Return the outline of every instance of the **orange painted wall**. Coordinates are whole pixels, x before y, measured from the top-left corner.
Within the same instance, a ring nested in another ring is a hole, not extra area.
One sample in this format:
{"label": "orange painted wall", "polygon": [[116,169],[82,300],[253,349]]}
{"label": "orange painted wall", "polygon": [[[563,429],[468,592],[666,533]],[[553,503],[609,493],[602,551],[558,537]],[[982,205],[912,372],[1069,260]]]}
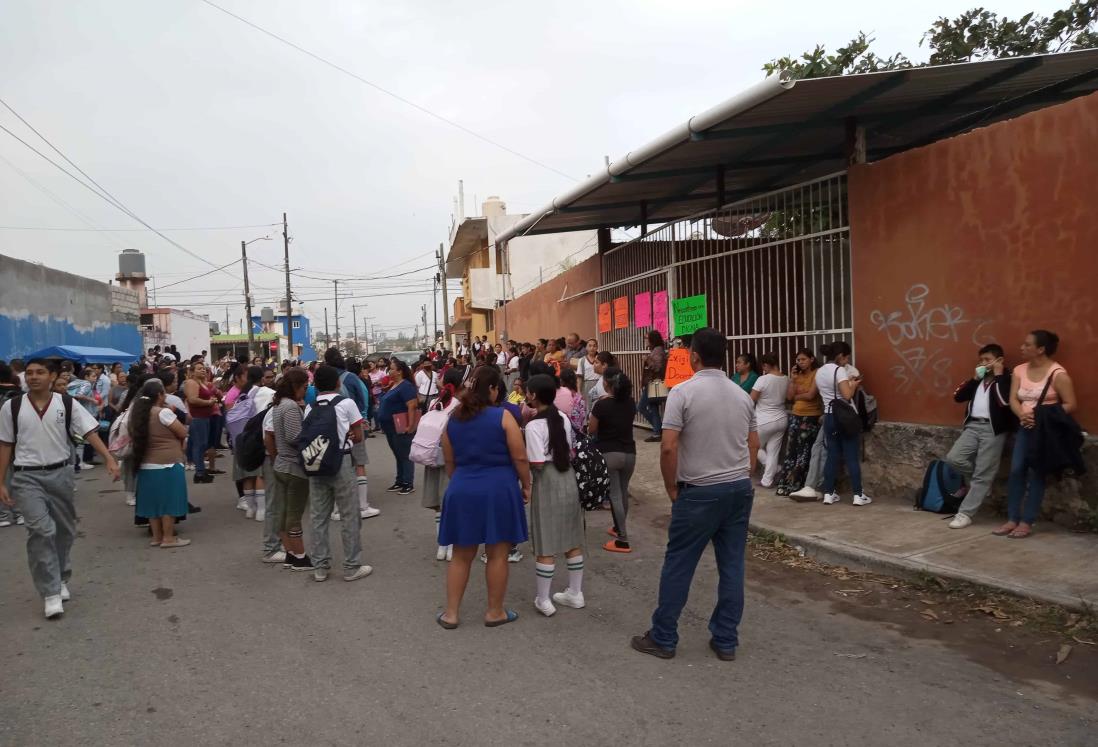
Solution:
{"label": "orange painted wall", "polygon": [[571,295],[597,287],[601,282],[600,255],[595,255],[507,304],[506,324],[502,307],[495,310],[495,330],[505,330],[506,338],[521,341],[535,341],[540,338],[560,337],[576,331],[583,339],[595,336],[597,323],[594,292],[569,301],[557,302],[564,294]]}
{"label": "orange painted wall", "polygon": [[979,345],[993,340],[1003,345],[1010,365],[1020,362],[1018,348],[1027,330],[1049,328],[1062,338],[1058,358],[1072,375],[1080,398],[1080,423],[1098,430],[1098,399],[1089,365],[1098,348],[1098,93],[876,162],[850,168],[849,183],[854,300],[856,364],[866,377],[867,389],[878,397],[883,420],[936,424],[959,424],[963,410],[951,400],[953,387],[971,373]]}

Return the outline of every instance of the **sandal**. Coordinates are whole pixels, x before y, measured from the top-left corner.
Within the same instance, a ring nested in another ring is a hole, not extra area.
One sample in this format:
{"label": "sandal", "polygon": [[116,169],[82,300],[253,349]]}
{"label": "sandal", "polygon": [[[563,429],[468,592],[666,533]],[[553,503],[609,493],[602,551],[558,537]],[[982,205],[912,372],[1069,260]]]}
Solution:
{"label": "sandal", "polygon": [[1018,527],[1018,523],[1009,521],[990,533],[996,536],[1009,536]]}
{"label": "sandal", "polygon": [[152,540],[148,543],[150,547],[157,547],[161,545],[161,542],[156,540]]}
{"label": "sandal", "polygon": [[1012,539],[1021,539],[1028,538],[1032,533],[1032,526],[1028,526],[1023,522],[1007,536]]}
{"label": "sandal", "polygon": [[176,537],[170,542],[162,542],[159,546],[163,549],[168,549],[185,547],[191,544],[191,540]]}
{"label": "sandal", "polygon": [[451,630],[456,629],[459,625],[459,623],[453,622],[448,622],[443,619],[444,612],[440,612],[436,618],[436,622],[443,628],[447,630]]}
{"label": "sandal", "polygon": [[485,627],[498,627],[516,621],[519,617],[517,612],[511,609],[505,609],[505,618],[498,620],[484,622]]}

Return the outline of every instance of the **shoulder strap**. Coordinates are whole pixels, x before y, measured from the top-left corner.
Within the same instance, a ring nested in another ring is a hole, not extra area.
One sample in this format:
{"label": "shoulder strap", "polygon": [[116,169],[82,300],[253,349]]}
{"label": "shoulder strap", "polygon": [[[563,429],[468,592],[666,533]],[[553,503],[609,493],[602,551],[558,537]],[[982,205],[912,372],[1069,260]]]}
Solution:
{"label": "shoulder strap", "polygon": [[1048,375],[1044,386],[1036,404],[1036,407],[1040,407],[1044,400],[1056,374],[1064,369],[1061,367],[1057,366],[1052,368]]}
{"label": "shoulder strap", "polygon": [[66,393],[61,393],[65,415],[65,424],[66,434],[69,439],[72,439],[71,432],[72,412],[74,400],[71,396]]}
{"label": "shoulder strap", "polygon": [[836,366],[833,377],[833,388],[834,392],[832,402],[833,403],[837,400],[839,396],[839,392],[837,386],[837,378],[838,366],[839,365],[835,364]]}
{"label": "shoulder strap", "polygon": [[21,394],[11,399],[11,412],[13,420],[13,443],[18,441],[19,419],[19,415],[24,394]]}

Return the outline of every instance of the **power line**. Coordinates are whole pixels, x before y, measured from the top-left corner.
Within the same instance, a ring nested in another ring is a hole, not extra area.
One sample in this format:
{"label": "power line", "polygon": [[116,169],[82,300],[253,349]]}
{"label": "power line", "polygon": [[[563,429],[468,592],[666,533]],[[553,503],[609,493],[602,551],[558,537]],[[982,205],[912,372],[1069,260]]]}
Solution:
{"label": "power line", "polygon": [[391,91],[365,78],[248,20],[208,0],[200,0],[205,4],[286,45],[392,98],[503,151],[509,153],[537,166],[574,181],[578,181],[576,178],[557,169],[489,138],[473,130]]}
{"label": "power line", "polygon": [[[201,274],[167,284],[156,289],[157,293],[161,292],[165,289],[177,285],[192,281],[209,275],[222,270],[241,261],[240,259],[235,259],[231,262]],[[233,291],[237,289],[229,289]]]}
{"label": "power line", "polygon": [[[147,232],[153,229],[143,228],[83,228],[61,227],[13,226],[0,226],[0,230],[25,231],[77,232]],[[231,230],[272,227],[281,224],[273,223],[267,224],[256,224],[236,226],[187,227],[160,228],[161,231],[206,231]]]}

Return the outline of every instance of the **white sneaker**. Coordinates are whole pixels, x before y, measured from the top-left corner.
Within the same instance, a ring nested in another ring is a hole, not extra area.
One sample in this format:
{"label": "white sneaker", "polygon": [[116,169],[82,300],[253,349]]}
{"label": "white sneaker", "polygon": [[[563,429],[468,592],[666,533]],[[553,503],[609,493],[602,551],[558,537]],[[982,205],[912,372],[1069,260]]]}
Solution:
{"label": "white sneaker", "polygon": [[265,509],[259,509],[254,512],[254,517],[257,522],[263,522],[265,519]]}
{"label": "white sneaker", "polygon": [[799,490],[791,493],[791,497],[808,498],[819,500],[822,494],[810,486],[806,485]]}
{"label": "white sneaker", "polygon": [[8,520],[4,519],[6,520],[0,520],[0,528],[3,528],[12,526],[12,521]]}
{"label": "white sneaker", "polygon": [[436,561],[442,561],[446,560],[447,550],[448,546],[439,545],[437,549],[436,556]]}
{"label": "white sneaker", "polygon": [[968,527],[972,524],[972,518],[965,514],[961,513],[957,513],[949,524],[949,528],[954,529],[960,529]]}
{"label": "white sneaker", "polygon": [[81,462],[80,467],[82,470],[87,469],[92,469],[97,466],[96,464],[92,463]]}
{"label": "white sneaker", "polygon": [[55,595],[44,598],[44,614],[47,619],[52,619],[63,614],[64,610],[61,595]]}
{"label": "white sneaker", "polygon": [[273,564],[282,563],[286,561],[287,557],[286,553],[283,551],[275,551],[269,555],[262,557],[262,563]]}
{"label": "white sneaker", "polygon": [[242,511],[247,511],[249,507],[248,500],[244,497],[240,497],[236,505],[236,509]]}
{"label": "white sneaker", "polygon": [[840,502],[840,496],[836,493],[830,493],[824,495],[822,499],[823,504],[828,505]]}
{"label": "white sneaker", "polygon": [[185,466],[185,470],[188,471],[194,471],[196,466],[192,463],[187,463]]}
{"label": "white sneaker", "polygon": [[535,597],[534,606],[540,613],[547,617],[553,616],[557,611],[554,605],[549,600],[545,600]]}
{"label": "white sneaker", "polygon": [[252,519],[256,517],[256,510],[250,506],[248,506],[245,511],[245,517],[248,519]]}
{"label": "white sneaker", "polygon": [[16,519],[16,525],[21,526],[25,525],[25,520],[23,516],[19,515]]}
{"label": "white sneaker", "polygon": [[362,565],[356,569],[353,573],[344,575],[343,580],[347,582],[351,582],[368,576],[372,573],[373,569],[370,565]]}
{"label": "white sneaker", "polygon": [[125,504],[128,506],[135,506],[136,502],[135,495],[132,493],[126,493]]}
{"label": "white sneaker", "polygon": [[524,556],[522,552],[517,549],[512,550],[514,551],[509,552],[508,557],[508,563],[516,563],[521,562]]}
{"label": "white sneaker", "polygon": [[324,582],[328,579],[329,575],[329,569],[325,568],[314,568],[313,577],[314,581],[319,582]]}
{"label": "white sneaker", "polygon": [[863,506],[868,505],[873,502],[871,498],[863,494],[855,494],[853,497],[852,502],[854,506]]}
{"label": "white sneaker", "polygon": [[553,594],[553,601],[559,604],[577,609],[581,609],[585,607],[585,600],[582,592],[573,592],[569,587],[562,592]]}
{"label": "white sneaker", "polygon": [[372,518],[378,516],[381,512],[379,508],[373,507],[369,507],[360,510],[360,518],[365,519]]}
{"label": "white sneaker", "polygon": [[67,602],[71,600],[71,593],[66,583],[62,582],[61,586],[60,597],[63,602]]}
{"label": "white sneaker", "polygon": [[330,519],[333,521],[341,521],[341,514],[337,511],[333,511],[331,515],[330,514]]}
{"label": "white sneaker", "polygon": [[449,544],[446,548],[446,558],[445,558],[447,562],[452,561],[453,555],[453,546]]}

